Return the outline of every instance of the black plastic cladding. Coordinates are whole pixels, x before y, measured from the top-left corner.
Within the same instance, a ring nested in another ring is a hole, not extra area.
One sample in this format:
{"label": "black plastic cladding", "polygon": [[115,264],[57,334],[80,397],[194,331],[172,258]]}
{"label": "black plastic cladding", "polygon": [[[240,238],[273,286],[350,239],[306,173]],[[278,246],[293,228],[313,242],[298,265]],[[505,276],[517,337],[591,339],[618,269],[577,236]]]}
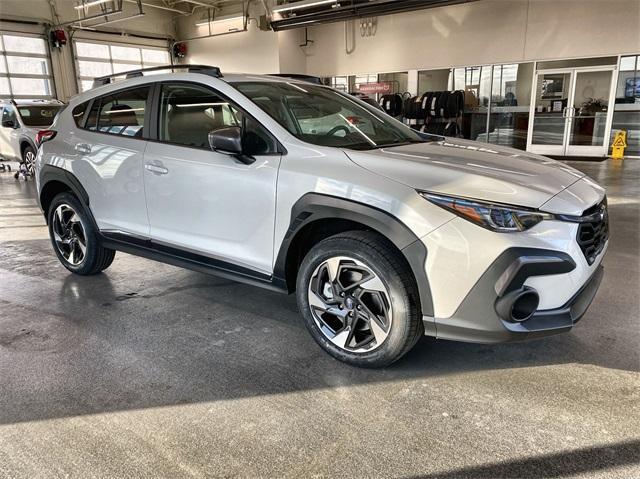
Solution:
{"label": "black plastic cladding", "polygon": [[419,294],[422,315],[433,316],[433,306],[431,292],[425,270],[427,251],[425,246],[411,230],[395,217],[383,210],[351,200],[318,193],[308,193],[299,199],[293,206],[291,216],[290,225],[281,245],[276,261],[273,275],[278,278],[286,278],[287,257],[291,246],[297,234],[307,225],[315,221],[325,219],[342,219],[357,222],[383,235],[389,240],[402,252],[410,267],[415,279]]}

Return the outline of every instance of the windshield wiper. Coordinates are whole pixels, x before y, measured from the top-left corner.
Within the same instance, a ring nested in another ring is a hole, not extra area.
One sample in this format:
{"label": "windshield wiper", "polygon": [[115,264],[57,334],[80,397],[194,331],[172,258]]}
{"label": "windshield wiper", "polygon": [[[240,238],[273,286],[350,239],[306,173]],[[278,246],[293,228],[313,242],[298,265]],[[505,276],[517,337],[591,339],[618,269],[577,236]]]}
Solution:
{"label": "windshield wiper", "polygon": [[372,148],[377,149],[379,149],[388,147],[405,146],[414,143],[422,143],[422,141],[413,141],[409,140],[407,141],[400,142],[381,144],[377,145]]}

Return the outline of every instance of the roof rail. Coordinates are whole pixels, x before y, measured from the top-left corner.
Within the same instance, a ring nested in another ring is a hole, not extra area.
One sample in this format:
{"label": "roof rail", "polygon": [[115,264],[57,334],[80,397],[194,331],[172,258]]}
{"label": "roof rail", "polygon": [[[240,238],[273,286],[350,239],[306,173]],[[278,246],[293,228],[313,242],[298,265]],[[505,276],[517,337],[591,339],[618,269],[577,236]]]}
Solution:
{"label": "roof rail", "polygon": [[295,80],[304,81],[310,83],[318,84],[320,85],[324,85],[321,78],[316,76],[301,74],[292,74],[279,73],[275,74],[269,75],[282,78],[289,78]]}
{"label": "roof rail", "polygon": [[152,67],[116,73],[95,78],[93,84],[93,88],[112,83],[112,80],[118,77],[125,77],[126,79],[138,77],[142,77],[143,73],[167,70],[173,71],[178,70],[186,70],[191,73],[200,73],[219,78],[223,77],[219,67],[204,65],[168,65]]}

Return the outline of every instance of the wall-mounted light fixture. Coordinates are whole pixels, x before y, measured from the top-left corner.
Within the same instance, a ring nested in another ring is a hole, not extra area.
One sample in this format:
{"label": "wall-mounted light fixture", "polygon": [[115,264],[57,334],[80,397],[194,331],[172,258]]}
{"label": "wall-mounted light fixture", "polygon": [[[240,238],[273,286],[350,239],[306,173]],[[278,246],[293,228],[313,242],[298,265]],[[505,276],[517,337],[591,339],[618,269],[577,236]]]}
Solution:
{"label": "wall-mounted light fixture", "polygon": [[78,9],[82,9],[107,3],[111,3],[114,1],[112,0],[88,0],[90,1],[85,1],[80,4],[76,5],[74,8],[80,10]]}

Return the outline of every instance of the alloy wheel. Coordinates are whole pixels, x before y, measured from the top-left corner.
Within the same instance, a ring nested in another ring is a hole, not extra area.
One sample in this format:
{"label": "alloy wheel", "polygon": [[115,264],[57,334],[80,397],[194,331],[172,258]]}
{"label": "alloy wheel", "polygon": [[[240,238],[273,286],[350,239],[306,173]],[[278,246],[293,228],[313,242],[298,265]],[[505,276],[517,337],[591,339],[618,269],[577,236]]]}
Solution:
{"label": "alloy wheel", "polygon": [[54,214],[52,228],[55,243],[58,250],[65,260],[72,265],[78,265],[84,260],[86,253],[86,234],[80,218],[73,208],[67,204],[62,204],[57,207]]}
{"label": "alloy wheel", "polygon": [[34,152],[30,150],[26,152],[25,157],[25,167],[29,175],[34,176],[35,174],[35,164],[36,156]]}
{"label": "alloy wheel", "polygon": [[389,292],[379,276],[361,261],[345,256],[328,258],[316,268],[311,278],[308,293],[309,304],[314,321],[324,336],[335,345],[348,352],[357,353],[369,352],[381,346],[389,334],[392,322],[392,310]]}

